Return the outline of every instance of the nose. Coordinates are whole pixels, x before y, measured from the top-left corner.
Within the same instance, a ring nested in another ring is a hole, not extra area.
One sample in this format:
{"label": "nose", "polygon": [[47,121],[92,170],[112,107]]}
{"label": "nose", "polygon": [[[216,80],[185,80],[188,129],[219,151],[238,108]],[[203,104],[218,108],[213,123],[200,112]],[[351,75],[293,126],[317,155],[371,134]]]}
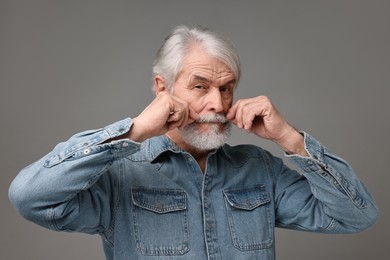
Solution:
{"label": "nose", "polygon": [[208,110],[216,113],[220,113],[224,111],[224,108],[223,101],[221,93],[217,87],[216,89],[214,89],[208,93],[207,108]]}

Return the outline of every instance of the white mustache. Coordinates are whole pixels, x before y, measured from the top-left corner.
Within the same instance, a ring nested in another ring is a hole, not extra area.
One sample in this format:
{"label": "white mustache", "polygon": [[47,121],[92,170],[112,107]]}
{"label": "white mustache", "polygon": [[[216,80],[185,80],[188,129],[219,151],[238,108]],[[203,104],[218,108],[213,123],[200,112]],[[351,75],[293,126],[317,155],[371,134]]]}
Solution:
{"label": "white mustache", "polygon": [[208,114],[204,115],[201,115],[200,118],[195,122],[202,123],[224,123],[228,122],[228,120],[224,115],[218,114]]}

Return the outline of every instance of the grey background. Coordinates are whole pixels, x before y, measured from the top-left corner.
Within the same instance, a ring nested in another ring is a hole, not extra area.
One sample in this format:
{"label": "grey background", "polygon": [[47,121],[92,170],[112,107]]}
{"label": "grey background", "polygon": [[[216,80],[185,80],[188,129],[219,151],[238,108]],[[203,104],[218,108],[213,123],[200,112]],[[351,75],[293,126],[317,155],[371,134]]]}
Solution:
{"label": "grey background", "polygon": [[[307,131],[350,162],[372,192],[381,210],[381,216],[377,224],[366,232],[353,235],[323,235],[277,229],[277,259],[388,259],[389,203],[389,174],[386,161],[389,144],[389,107],[390,1],[331,1],[290,1],[260,0],[254,1],[120,1],[0,0],[0,47],[1,183],[0,259],[104,259],[99,237],[80,234],[58,233],[43,229],[22,219],[10,205],[7,195],[8,186],[20,169],[50,151],[55,144],[82,130],[97,128],[128,116],[135,116],[152,100],[151,83],[151,67],[154,55],[162,40],[176,24],[202,24],[224,33],[236,44],[242,58],[243,76],[236,98],[268,95],[286,118],[298,128]],[[256,143],[282,157],[282,152],[272,144],[235,130],[230,143]]]}

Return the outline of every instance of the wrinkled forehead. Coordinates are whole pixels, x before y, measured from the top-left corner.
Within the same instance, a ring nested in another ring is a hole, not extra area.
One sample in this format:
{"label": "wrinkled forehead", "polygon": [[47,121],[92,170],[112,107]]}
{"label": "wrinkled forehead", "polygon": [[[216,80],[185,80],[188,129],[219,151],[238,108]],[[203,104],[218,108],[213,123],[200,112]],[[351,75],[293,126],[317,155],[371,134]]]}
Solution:
{"label": "wrinkled forehead", "polygon": [[181,73],[185,74],[193,80],[214,81],[235,81],[236,77],[232,68],[227,64],[223,61],[210,55],[201,48],[194,48],[185,55],[182,62],[182,68]]}

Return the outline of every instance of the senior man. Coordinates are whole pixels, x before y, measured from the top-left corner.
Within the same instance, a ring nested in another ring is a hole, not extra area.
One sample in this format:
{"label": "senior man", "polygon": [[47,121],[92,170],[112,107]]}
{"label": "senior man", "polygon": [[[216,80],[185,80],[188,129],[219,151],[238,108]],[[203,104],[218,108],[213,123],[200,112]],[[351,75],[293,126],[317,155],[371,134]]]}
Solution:
{"label": "senior man", "polygon": [[[240,64],[238,55],[232,44],[217,33],[204,28],[179,26],[168,36],[158,52],[154,65],[154,86],[156,97],[138,116],[117,122],[101,129],[82,132],[59,144],[46,156],[22,170],[11,185],[9,193],[11,201],[24,217],[42,226],[59,231],[74,231],[101,235],[107,259],[275,259],[274,227],[327,233],[349,233],[363,231],[376,221],[378,212],[372,197],[347,163],[331,152],[309,134],[298,131],[287,122],[267,97],[263,96],[233,101],[233,94],[240,78]],[[230,146],[226,144],[232,124],[259,137],[275,142],[301,170],[301,174],[285,166],[283,161],[261,148],[253,145]]]}

